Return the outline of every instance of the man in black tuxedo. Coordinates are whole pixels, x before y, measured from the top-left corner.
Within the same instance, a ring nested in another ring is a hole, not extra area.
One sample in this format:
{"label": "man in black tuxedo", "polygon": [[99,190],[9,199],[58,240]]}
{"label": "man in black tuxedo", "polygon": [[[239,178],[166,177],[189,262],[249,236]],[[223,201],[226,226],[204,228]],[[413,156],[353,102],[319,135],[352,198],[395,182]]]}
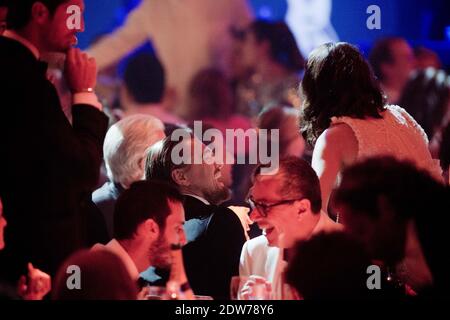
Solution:
{"label": "man in black tuxedo", "polygon": [[[84,28],[83,16],[79,15],[79,28],[72,29],[68,19],[73,19],[73,8],[78,8],[82,14],[84,7],[83,0],[16,0],[10,2],[7,23],[7,30],[0,38],[0,69],[2,73],[0,80],[0,191],[3,199],[5,216],[8,221],[6,232],[7,249],[1,258],[0,265],[6,268],[9,280],[13,280],[29,262],[52,275],[60,263],[73,251],[97,242],[101,232],[106,232],[105,225],[90,199],[90,194],[97,184],[102,156],[102,145],[108,122],[93,91],[96,80],[96,62],[72,46],[77,43],[76,33]],[[56,90],[46,76],[46,65],[38,60],[40,55],[48,52],[66,53],[65,78],[73,96],[73,121],[72,126],[63,113]]]}
{"label": "man in black tuxedo", "polygon": [[[238,275],[239,259],[243,244],[246,240],[244,231],[238,216],[228,208],[218,205],[229,198],[229,189],[220,181],[221,173],[221,165],[205,159],[211,157],[206,146],[189,132],[185,131],[185,138],[180,142],[172,140],[172,135],[152,146],[147,157],[146,170],[146,179],[153,179],[167,181],[178,187],[181,193],[185,195],[184,207],[186,220],[185,227],[187,243],[183,248],[183,254],[186,271],[190,285],[196,295],[209,295],[216,299],[229,299],[231,276]],[[177,160],[172,158],[172,151],[180,146],[184,146],[183,150],[193,150],[191,160],[203,160],[176,165]],[[177,129],[178,133],[185,129]]]}

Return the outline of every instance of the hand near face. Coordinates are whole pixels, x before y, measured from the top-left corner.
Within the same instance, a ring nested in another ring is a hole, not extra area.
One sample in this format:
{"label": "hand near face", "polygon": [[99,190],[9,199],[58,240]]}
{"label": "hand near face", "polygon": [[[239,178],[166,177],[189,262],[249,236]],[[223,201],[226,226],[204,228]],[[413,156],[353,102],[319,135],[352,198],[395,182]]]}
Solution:
{"label": "hand near face", "polygon": [[[42,300],[44,296],[50,292],[51,288],[51,279],[49,275],[45,273],[38,269],[35,269],[30,262],[28,265],[28,276],[21,276],[18,286],[18,294],[25,300]],[[29,279],[27,284],[27,277]]]}
{"label": "hand near face", "polygon": [[93,89],[95,87],[96,83],[97,70],[96,63],[94,58],[89,58],[87,54],[82,52],[77,48],[70,48],[67,53],[67,56],[65,64],[65,75],[67,82],[69,88],[72,93],[78,93],[85,92],[89,89]]}

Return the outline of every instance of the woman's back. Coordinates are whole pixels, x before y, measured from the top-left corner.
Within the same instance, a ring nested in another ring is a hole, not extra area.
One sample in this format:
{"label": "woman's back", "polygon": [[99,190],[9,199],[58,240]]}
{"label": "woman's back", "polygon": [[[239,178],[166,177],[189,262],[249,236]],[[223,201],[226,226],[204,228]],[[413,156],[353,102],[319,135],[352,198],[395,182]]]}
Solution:
{"label": "woman's back", "polygon": [[442,173],[438,161],[432,159],[431,155],[428,149],[428,140],[426,134],[420,126],[403,108],[390,104],[382,114],[382,119],[369,118],[365,119],[359,119],[347,117],[333,117],[331,120],[333,126],[343,123],[349,126],[355,135],[358,145],[357,160],[373,156],[390,155],[400,159],[413,161],[418,167],[427,170],[431,175],[437,179],[442,180]]}

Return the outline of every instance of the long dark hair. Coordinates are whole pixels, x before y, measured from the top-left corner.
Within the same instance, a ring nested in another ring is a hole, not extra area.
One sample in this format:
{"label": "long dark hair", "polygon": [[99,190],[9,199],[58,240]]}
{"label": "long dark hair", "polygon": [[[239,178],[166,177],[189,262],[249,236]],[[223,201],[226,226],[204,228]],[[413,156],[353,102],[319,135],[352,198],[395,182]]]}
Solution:
{"label": "long dark hair", "polygon": [[330,126],[332,117],[347,116],[354,118],[364,119],[368,117],[381,118],[380,113],[384,110],[385,99],[370,67],[357,48],[347,43],[328,43],[319,47],[312,52],[309,57],[300,90],[303,100],[303,105],[300,123],[300,131],[313,146],[320,134]]}

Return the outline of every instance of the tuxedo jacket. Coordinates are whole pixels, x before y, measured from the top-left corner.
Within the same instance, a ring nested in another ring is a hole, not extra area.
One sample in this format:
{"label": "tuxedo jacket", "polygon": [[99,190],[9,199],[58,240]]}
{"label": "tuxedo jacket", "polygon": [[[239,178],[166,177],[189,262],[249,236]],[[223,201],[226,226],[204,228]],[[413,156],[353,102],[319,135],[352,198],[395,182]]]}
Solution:
{"label": "tuxedo jacket", "polygon": [[239,274],[239,260],[242,247],[246,240],[243,228],[237,215],[232,211],[225,207],[211,205],[207,205],[194,197],[186,196],[184,205],[186,222],[185,225],[185,231],[188,243],[183,248],[183,255],[186,272],[188,279],[193,290],[196,295],[204,295],[211,296],[216,299],[229,299],[230,295],[230,287],[231,277]]}
{"label": "tuxedo jacket", "polygon": [[76,250],[99,241],[104,242],[103,236],[107,236],[104,221],[92,201],[90,196],[97,183],[102,159],[102,147],[107,128],[108,120],[104,114],[91,105],[74,105],[72,110],[73,116],[72,126],[64,115],[55,87],[46,79],[46,66],[37,60],[30,50],[17,41],[4,37],[0,37],[0,195],[3,200],[5,216],[8,222],[5,236],[6,248],[0,259],[0,266],[5,267],[10,276],[16,276],[20,273],[24,273],[23,267],[29,262],[46,272],[53,274],[60,263],[70,254]]}

